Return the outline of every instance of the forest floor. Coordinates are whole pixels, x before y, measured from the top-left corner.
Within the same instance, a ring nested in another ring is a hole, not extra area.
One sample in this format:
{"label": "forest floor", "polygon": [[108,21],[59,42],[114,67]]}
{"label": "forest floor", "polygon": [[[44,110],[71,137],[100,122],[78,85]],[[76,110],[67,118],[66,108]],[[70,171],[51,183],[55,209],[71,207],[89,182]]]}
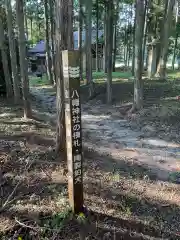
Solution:
{"label": "forest floor", "polygon": [[3,101],[0,104],[0,145],[1,149],[0,162],[0,239],[17,239],[19,235],[24,239],[111,239],[180,239],[180,164],[180,102],[176,97],[180,92],[180,81],[161,83],[157,81],[145,82],[145,106],[143,110],[136,114],[128,116],[127,111],[131,106],[133,91],[133,82],[113,82],[113,105],[106,105],[104,92],[88,102],[83,97],[82,111],[84,162],[84,189],[85,205],[89,211],[89,217],[86,224],[78,224],[70,212],[68,203],[67,190],[66,164],[64,160],[57,158],[54,151],[55,137],[55,96],[54,89],[48,86],[32,87],[31,90],[33,95],[32,99],[34,116],[41,120],[29,120],[25,121],[22,117],[22,108]]}

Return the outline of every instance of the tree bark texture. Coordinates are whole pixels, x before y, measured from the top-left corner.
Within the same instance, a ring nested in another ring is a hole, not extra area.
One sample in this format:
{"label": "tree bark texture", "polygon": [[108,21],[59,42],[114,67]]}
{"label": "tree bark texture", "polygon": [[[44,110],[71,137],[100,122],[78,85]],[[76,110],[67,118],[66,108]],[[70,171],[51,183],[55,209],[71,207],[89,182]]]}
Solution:
{"label": "tree bark texture", "polygon": [[113,37],[112,39],[113,31],[113,1],[110,1],[109,0],[107,10],[108,8],[107,17],[107,103],[112,103],[112,67],[113,67],[112,63],[112,59],[113,41]]}
{"label": "tree bark texture", "polygon": [[80,80],[83,80],[83,52],[82,39],[83,23],[82,5],[82,0],[79,0],[79,19],[78,34],[78,46],[80,57]]}
{"label": "tree bark texture", "polygon": [[142,62],[143,58],[142,53],[143,37],[144,27],[144,0],[136,0],[136,21],[135,40],[135,60],[134,64],[135,69],[134,74],[135,72],[134,89],[134,107],[136,110],[140,110],[143,106],[143,93],[142,74]]}
{"label": "tree bark texture", "polygon": [[100,71],[99,70],[99,62],[98,53],[99,39],[99,2],[100,1],[96,0],[96,72]]}
{"label": "tree bark texture", "polygon": [[49,35],[50,30],[49,27],[49,16],[48,11],[49,13],[48,4],[48,0],[44,0],[44,4],[45,16],[45,23],[46,29],[45,27],[46,39],[46,58],[47,68],[47,72],[48,78],[50,82],[50,84],[51,84],[55,83],[53,82],[53,78],[51,68],[52,64],[50,63],[52,62],[51,57],[51,52],[50,43],[49,38],[50,40]]}
{"label": "tree bark texture", "polygon": [[55,33],[54,15],[54,4],[52,3],[55,3],[51,0],[49,0],[49,4],[50,18],[51,32],[50,30],[51,40],[51,47],[52,55],[51,53],[52,59],[52,74],[54,85],[56,82],[55,67],[55,47],[54,45],[55,41],[54,37]]}
{"label": "tree bark texture", "polygon": [[15,103],[17,103],[19,102],[21,97],[20,96],[20,90],[21,84],[20,77],[18,72],[17,59],[17,55],[18,53],[16,51],[15,37],[13,28],[12,24],[13,20],[12,13],[11,0],[6,0],[6,8],[7,20],[8,32],[9,46],[11,61],[12,76],[13,84],[14,95]]}
{"label": "tree bark texture", "polygon": [[93,96],[94,92],[94,88],[92,76],[92,54],[91,50],[92,36],[92,1],[87,0],[86,3],[86,11],[87,17],[86,22],[87,26],[86,35],[86,60],[87,78],[87,83],[89,86],[89,97],[91,98]]}
{"label": "tree bark texture", "polygon": [[0,16],[0,47],[2,60],[4,73],[5,80],[6,86],[6,92],[7,98],[11,98],[13,96],[13,92],[11,79],[11,75],[9,70],[8,61],[8,50],[6,46],[5,39],[4,29],[2,19]]}
{"label": "tree bark texture", "polygon": [[16,0],[16,18],[18,29],[19,50],[20,60],[20,68],[21,76],[22,88],[24,107],[24,117],[27,118],[31,117],[32,115],[31,107],[30,103],[29,88],[28,69],[28,65],[26,51],[25,28],[24,30],[24,17],[23,0]]}
{"label": "tree bark texture", "polygon": [[162,36],[161,49],[160,61],[158,67],[157,72],[161,80],[166,78],[166,67],[168,52],[169,41],[170,27],[172,20],[173,9],[175,2],[175,0],[169,0],[167,6],[167,11],[165,11],[165,19]]}

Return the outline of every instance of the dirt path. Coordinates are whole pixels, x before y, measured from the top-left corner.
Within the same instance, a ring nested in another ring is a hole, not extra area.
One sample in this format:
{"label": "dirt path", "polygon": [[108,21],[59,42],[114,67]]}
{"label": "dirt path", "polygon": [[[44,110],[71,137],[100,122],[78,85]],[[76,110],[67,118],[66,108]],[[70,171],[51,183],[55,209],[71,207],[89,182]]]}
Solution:
{"label": "dirt path", "polygon": [[[179,209],[180,201],[180,188],[178,184],[172,184],[173,179],[176,183],[180,181],[179,177],[174,177],[172,173],[176,174],[179,168],[180,150],[180,146],[172,142],[168,142],[157,137],[148,137],[147,128],[144,132],[135,130],[130,124],[119,112],[119,106],[108,106],[103,104],[99,101],[92,100],[82,105],[83,140],[85,160],[84,174],[85,204],[93,211],[108,217],[106,226],[106,230],[109,223],[111,229],[115,229],[114,231],[123,232],[118,227],[123,224],[126,231],[141,232],[141,237],[133,239],[171,239],[169,236],[174,236],[172,239],[180,239],[177,234],[180,230],[179,222],[180,220]],[[55,118],[55,106],[55,96],[50,96],[47,89],[37,89],[33,88],[32,92],[42,104],[47,111],[51,113],[49,117]],[[137,227],[137,223],[142,225]],[[110,216],[114,218],[109,220]],[[149,235],[154,238],[148,237]]]}
{"label": "dirt path", "polygon": [[[157,179],[167,181],[173,172],[177,172],[180,168],[180,145],[170,141],[166,141],[157,137],[147,137],[147,132],[152,130],[147,128],[142,131],[138,131],[132,128],[129,122],[122,117],[118,110],[119,106],[108,107],[100,102],[92,101],[82,105],[82,121],[84,140],[84,146],[87,147],[89,152],[96,151],[101,155],[110,155],[117,160],[120,158],[124,158],[128,161],[133,161],[149,169],[152,175],[156,175]],[[44,106],[50,113],[51,117],[55,117],[55,96],[49,96],[47,89],[35,89],[34,87],[33,91],[38,97]]]}

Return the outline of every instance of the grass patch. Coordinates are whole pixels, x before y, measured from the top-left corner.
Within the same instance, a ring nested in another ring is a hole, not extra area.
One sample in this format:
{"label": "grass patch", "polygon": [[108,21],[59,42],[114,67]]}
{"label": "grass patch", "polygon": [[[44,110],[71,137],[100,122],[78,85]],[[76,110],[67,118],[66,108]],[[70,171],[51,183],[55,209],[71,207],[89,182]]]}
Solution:
{"label": "grass patch", "polygon": [[[132,73],[128,71],[126,72],[113,72],[112,75],[113,78],[126,79],[130,78],[131,76],[132,78]],[[101,79],[106,77],[106,72],[105,74],[102,70],[101,72],[93,72],[93,79]]]}
{"label": "grass patch", "polygon": [[30,76],[29,79],[30,86],[38,86],[49,85],[50,84],[49,80],[45,74],[42,78],[42,79],[39,77],[34,76]]}
{"label": "grass patch", "polygon": [[177,78],[175,79],[180,78],[180,70],[168,70],[168,75],[167,73],[168,77],[173,78]]}

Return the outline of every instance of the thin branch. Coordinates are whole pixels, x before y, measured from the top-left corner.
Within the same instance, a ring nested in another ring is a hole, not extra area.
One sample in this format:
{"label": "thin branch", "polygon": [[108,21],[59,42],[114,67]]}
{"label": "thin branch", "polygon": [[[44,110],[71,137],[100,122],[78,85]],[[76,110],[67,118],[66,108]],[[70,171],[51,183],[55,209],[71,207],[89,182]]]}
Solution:
{"label": "thin branch", "polygon": [[[0,209],[0,211],[1,213],[4,209],[5,211],[5,208],[15,199],[11,199],[13,196],[15,192],[21,183],[23,181],[20,179],[16,185],[13,190],[10,194],[5,202]],[[28,162],[25,167],[26,172],[27,172],[34,162],[34,161],[29,164]],[[29,165],[27,168],[28,163]]]}
{"label": "thin branch", "polygon": [[27,225],[21,222],[15,217],[15,221],[21,226],[27,228],[37,231],[40,229],[38,227],[34,227],[29,225]]}

